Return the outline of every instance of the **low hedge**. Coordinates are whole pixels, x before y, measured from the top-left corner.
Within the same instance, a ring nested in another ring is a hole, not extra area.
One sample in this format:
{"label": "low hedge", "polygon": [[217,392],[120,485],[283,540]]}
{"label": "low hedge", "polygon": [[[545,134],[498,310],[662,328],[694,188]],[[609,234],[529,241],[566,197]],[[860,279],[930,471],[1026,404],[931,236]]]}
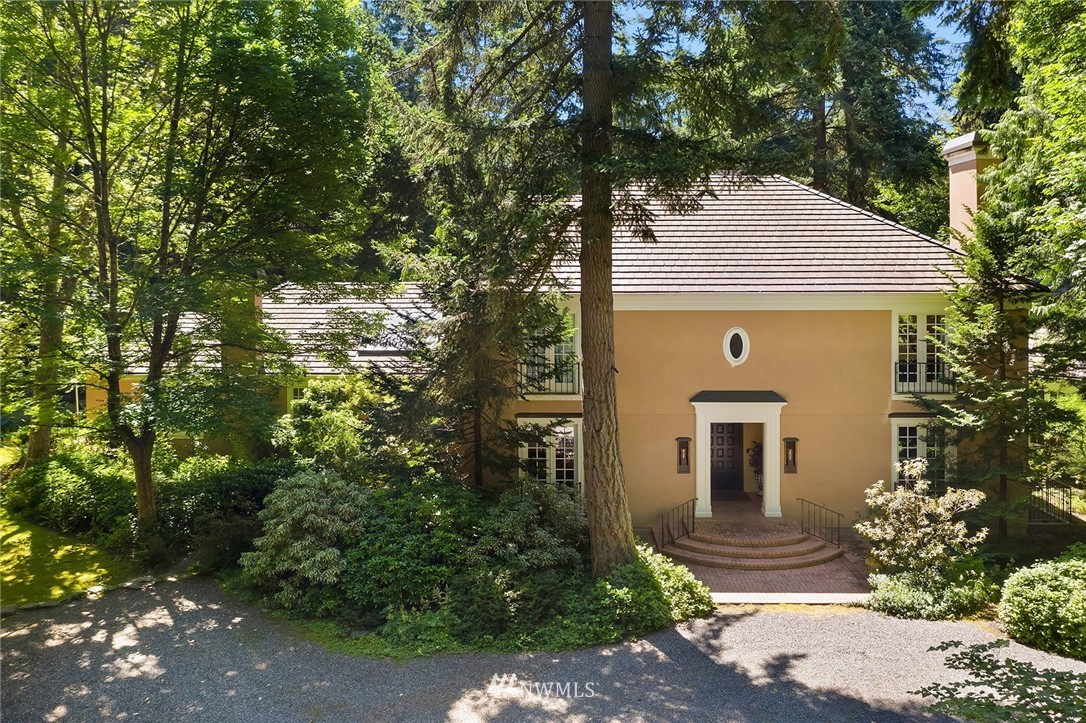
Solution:
{"label": "low hedge", "polygon": [[1005,629],[1011,636],[1023,643],[1064,656],[1086,660],[1086,561],[1075,559],[1041,563],[1016,571],[1004,583],[999,615]]}
{"label": "low hedge", "polygon": [[195,547],[209,567],[231,566],[259,532],[257,514],[276,481],[293,473],[295,461],[274,459],[253,463],[232,462],[226,457],[194,457],[155,472],[156,499],[159,516],[159,529],[148,535],[139,536],[135,521],[136,502],[133,475],[125,460],[96,449],[73,446],[54,453],[50,459],[18,472],[4,490],[4,504],[10,511],[40,525],[59,532],[84,537],[103,547],[126,551],[154,548],[153,562]]}

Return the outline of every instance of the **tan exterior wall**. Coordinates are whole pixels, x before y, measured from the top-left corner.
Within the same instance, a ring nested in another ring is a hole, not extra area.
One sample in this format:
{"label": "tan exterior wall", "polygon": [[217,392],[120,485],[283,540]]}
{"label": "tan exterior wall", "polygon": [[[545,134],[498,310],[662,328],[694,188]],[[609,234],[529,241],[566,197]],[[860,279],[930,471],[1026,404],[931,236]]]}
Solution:
{"label": "tan exterior wall", "polygon": [[[863,508],[863,489],[890,475],[892,454],[890,412],[917,411],[907,399],[892,399],[892,311],[793,311],[763,310],[755,311],[616,311],[616,358],[621,450],[634,525],[649,526],[660,512],[696,496],[696,419],[690,398],[702,390],[770,390],[788,400],[781,413],[781,437],[797,437],[797,473],[781,475],[781,503],[784,515],[797,515],[799,496],[840,511],[849,523]],[[743,328],[750,337],[750,356],[740,366],[731,367],[723,354],[723,334],[735,325]],[[556,414],[580,412],[578,401],[525,401],[516,406],[516,413]],[[691,437],[693,466],[689,475],[676,472],[676,437]],[[745,424],[744,448],[763,436],[762,424]],[[752,494],[756,489],[752,469],[745,467],[744,489]]]}
{"label": "tan exterior wall", "polygon": [[988,157],[975,158],[975,154],[971,160],[952,162],[949,168],[949,197],[950,201],[949,216],[949,224],[952,229],[967,235],[971,235],[971,214],[977,210],[984,188],[977,180],[977,175],[998,162],[996,159]]}

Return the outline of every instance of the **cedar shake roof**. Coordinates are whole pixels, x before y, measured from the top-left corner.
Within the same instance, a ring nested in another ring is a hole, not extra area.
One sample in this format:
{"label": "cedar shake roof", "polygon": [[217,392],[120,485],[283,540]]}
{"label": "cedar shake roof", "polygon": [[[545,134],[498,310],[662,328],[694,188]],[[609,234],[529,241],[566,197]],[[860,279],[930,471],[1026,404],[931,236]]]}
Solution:
{"label": "cedar shake roof", "polygon": [[[381,321],[385,331],[372,338],[366,338],[351,346],[350,361],[352,365],[389,367],[403,362],[405,353],[396,346],[396,329],[400,322],[426,315],[425,306],[417,284],[401,284],[395,293],[381,299],[362,298],[351,295],[329,298],[295,285],[284,284],[262,301],[264,321],[272,328],[278,330],[300,350],[291,357],[311,374],[335,374],[343,371],[319,353],[324,335],[337,333],[337,323],[348,319]],[[344,284],[340,288],[347,289],[350,285]]]}
{"label": "cedar shake roof", "polygon": [[[703,196],[700,209],[686,214],[671,213],[660,203],[648,203],[657,242],[644,242],[627,229],[615,228],[613,251],[614,294],[755,293],[937,293],[952,286],[944,274],[961,277],[950,257],[962,253],[942,243],[784,177],[772,175],[740,189],[728,189],[724,177],[714,177],[709,184],[716,196]],[[558,271],[575,294],[579,289],[576,261],[563,263]]]}
{"label": "cedar shake roof", "polygon": [[[615,227],[613,253],[614,294],[751,293],[938,293],[952,286],[946,275],[960,276],[950,257],[962,253],[933,239],[781,176],[770,176],[735,190],[720,176],[709,181],[714,194],[701,198],[701,209],[685,214],[671,213],[660,203],[648,203],[656,243],[646,243],[628,229]],[[322,333],[335,333],[331,321],[348,315],[381,318],[385,332],[354,344],[350,365],[392,367],[405,358],[396,341],[398,321],[429,315],[417,284],[402,284],[395,293],[379,300],[349,296],[325,300],[301,287],[285,284],[262,302],[265,321],[301,349],[293,358],[312,374],[335,374],[341,370],[320,354]],[[557,263],[556,275],[566,282],[568,293],[579,293],[578,265],[575,260]]]}

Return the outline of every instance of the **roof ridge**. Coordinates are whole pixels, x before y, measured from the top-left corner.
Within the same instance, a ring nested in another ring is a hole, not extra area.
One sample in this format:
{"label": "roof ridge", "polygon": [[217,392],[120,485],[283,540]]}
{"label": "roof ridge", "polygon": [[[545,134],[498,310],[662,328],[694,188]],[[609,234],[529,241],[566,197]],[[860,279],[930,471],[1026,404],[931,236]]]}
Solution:
{"label": "roof ridge", "polygon": [[828,200],[843,207],[860,213],[882,223],[910,234],[937,247],[962,257],[967,256],[964,252],[927,235],[880,216],[872,212],[849,203],[826,193],[813,188],[788,177],[778,174],[772,174],[771,177],[789,184],[818,197]]}

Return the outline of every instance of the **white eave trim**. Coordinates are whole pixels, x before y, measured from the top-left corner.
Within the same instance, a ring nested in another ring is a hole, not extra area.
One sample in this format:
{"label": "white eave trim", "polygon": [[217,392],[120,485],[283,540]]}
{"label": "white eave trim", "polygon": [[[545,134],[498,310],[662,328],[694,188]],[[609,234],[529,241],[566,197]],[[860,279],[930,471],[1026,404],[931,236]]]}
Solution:
{"label": "white eave trim", "polygon": [[614,294],[614,309],[618,311],[776,310],[789,311],[871,310],[890,311],[904,307],[920,309],[941,309],[947,307],[946,299],[942,292],[918,293],[726,293],[712,294],[690,293],[630,294]]}

